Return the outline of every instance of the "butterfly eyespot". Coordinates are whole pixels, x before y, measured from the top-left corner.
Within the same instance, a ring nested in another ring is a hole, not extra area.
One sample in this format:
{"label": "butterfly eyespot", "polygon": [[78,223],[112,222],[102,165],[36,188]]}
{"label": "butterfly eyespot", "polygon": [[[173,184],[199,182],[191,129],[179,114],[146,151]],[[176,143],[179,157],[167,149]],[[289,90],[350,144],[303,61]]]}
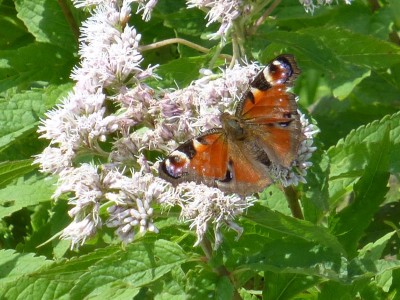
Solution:
{"label": "butterfly eyespot", "polygon": [[177,168],[178,167],[182,167],[190,163],[190,157],[184,153],[178,150],[177,150],[173,152],[172,152],[170,156],[165,160],[166,165],[167,163],[167,167],[169,166]]}
{"label": "butterfly eyespot", "polygon": [[[195,156],[197,152],[196,149],[196,145],[194,144],[196,141],[197,140],[193,140],[191,141],[186,143],[182,145],[177,149],[180,149],[175,151],[171,154],[174,155],[179,155],[180,157],[184,156],[185,159],[191,159]],[[179,152],[177,153],[174,152]]]}
{"label": "butterfly eyespot", "polygon": [[[252,102],[254,105],[255,101],[255,97],[253,91],[249,90],[246,95],[246,98]],[[257,91],[257,89],[254,89],[253,87],[253,89]]]}
{"label": "butterfly eyespot", "polygon": [[278,61],[272,61],[274,62],[270,65],[269,69],[270,73],[274,74],[279,70],[281,63]]}
{"label": "butterfly eyespot", "polygon": [[225,176],[221,181],[220,179],[220,182],[227,183],[233,180],[233,171],[232,173],[233,168],[233,164],[232,160],[229,160],[228,167],[227,165],[227,170]]}
{"label": "butterfly eyespot", "polygon": [[168,157],[160,166],[160,168],[163,172],[165,174],[169,177],[176,179],[180,178],[183,174],[183,170],[182,165],[179,164],[173,161],[175,159],[172,157]]}
{"label": "butterfly eyespot", "polygon": [[282,122],[278,123],[280,127],[284,127],[282,128],[287,127],[290,125],[291,121],[287,121],[289,122]]}
{"label": "butterfly eyespot", "polygon": [[172,164],[179,163],[180,163],[182,159],[178,156],[172,156],[169,158],[169,162],[174,163]]}
{"label": "butterfly eyespot", "polygon": [[284,113],[283,116],[285,118],[291,119],[292,118],[292,114],[290,112],[288,113]]}

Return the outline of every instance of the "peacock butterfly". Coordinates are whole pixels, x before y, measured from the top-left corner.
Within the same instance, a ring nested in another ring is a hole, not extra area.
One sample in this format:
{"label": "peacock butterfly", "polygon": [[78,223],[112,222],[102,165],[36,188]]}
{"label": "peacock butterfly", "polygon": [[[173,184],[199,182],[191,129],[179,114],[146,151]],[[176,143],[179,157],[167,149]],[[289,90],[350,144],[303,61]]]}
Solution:
{"label": "peacock butterfly", "polygon": [[222,127],[209,130],[192,139],[188,140],[167,156],[161,163],[159,167],[160,176],[174,185],[187,181],[193,181],[218,188],[225,192],[246,195],[254,193],[262,190],[275,181],[270,170],[277,167],[289,168],[297,156],[299,145],[305,138],[302,131],[295,95],[288,90],[300,72],[293,55],[279,55],[257,74],[237,106],[235,114],[222,113],[220,117]]}

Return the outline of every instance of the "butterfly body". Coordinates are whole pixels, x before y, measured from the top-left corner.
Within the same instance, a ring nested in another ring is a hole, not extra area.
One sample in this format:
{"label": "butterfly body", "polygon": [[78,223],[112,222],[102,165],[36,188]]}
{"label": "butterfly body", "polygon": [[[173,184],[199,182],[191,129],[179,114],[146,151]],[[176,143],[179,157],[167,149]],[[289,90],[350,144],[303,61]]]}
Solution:
{"label": "butterfly body", "polygon": [[222,113],[220,117],[222,127],[212,129],[182,144],[167,157],[160,165],[159,172],[161,177],[176,185],[181,182],[192,181],[219,188],[223,191],[246,195],[260,191],[272,183],[271,168],[275,166],[290,167],[297,154],[298,147],[303,139],[295,95],[287,91],[300,71],[291,55],[281,55],[269,63],[254,79],[238,105],[235,114]]}

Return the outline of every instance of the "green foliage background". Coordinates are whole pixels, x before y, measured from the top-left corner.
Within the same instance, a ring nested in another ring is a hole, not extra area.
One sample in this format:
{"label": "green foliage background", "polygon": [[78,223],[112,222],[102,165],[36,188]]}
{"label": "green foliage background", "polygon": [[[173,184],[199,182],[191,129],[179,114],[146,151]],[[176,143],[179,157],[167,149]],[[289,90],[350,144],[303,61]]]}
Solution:
{"label": "green foliage background", "polygon": [[[56,178],[50,179],[39,173],[36,166],[32,166],[32,156],[41,152],[46,145],[36,132],[40,118],[71,90],[73,84],[69,78],[70,71],[78,62],[76,37],[59,4],[67,5],[77,25],[87,17],[66,2],[45,0],[0,0],[0,299],[202,299],[206,298],[283,299],[400,299],[399,223],[400,219],[399,189],[400,157],[400,0],[354,0],[352,5],[336,5],[318,8],[313,15],[305,13],[298,1],[283,0],[255,34],[247,37],[246,48],[249,58],[265,63],[280,53],[293,53],[303,71],[295,86],[303,111],[308,109],[321,130],[316,142],[319,149],[313,158],[314,165],[307,176],[308,183],[298,189],[306,220],[299,220],[290,216],[284,195],[277,187],[270,187],[260,195],[260,201],[238,221],[245,231],[238,241],[234,232],[226,232],[224,242],[207,261],[200,247],[194,248],[195,235],[171,213],[169,217],[161,215],[157,223],[160,234],[145,234],[124,249],[114,241],[110,232],[103,231],[77,252],[69,251],[69,244],[56,238],[41,246],[70,223],[66,199],[51,200]],[[196,9],[186,10],[184,1],[160,0],[149,22],[144,22],[137,15],[130,21],[142,35],[142,45],[178,36],[211,49],[210,54],[203,54],[181,45],[175,45],[144,52],[145,64],[160,64],[157,73],[164,79],[152,87],[183,87],[198,77],[198,69],[207,65],[217,44],[202,38],[208,32],[216,32],[217,26],[206,27],[205,13]],[[229,43],[222,51],[230,55]]]}

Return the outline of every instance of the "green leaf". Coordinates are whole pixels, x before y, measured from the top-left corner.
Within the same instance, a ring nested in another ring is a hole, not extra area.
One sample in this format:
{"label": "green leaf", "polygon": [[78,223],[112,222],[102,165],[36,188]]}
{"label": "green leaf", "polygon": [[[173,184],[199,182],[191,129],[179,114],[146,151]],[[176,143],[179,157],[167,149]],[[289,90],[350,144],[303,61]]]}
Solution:
{"label": "green leaf", "polygon": [[338,299],[343,300],[353,300],[354,296],[351,289],[351,286],[343,284],[338,282],[329,281],[321,285],[321,291],[317,299],[326,300]]}
{"label": "green leaf", "polygon": [[14,49],[17,47],[21,46],[21,43],[25,44],[33,41],[33,38],[26,31],[26,29],[23,23],[16,15],[15,7],[12,4],[14,3],[7,3],[3,0],[0,4],[0,49]]}
{"label": "green leaf", "polygon": [[119,251],[113,255],[109,256],[105,259],[100,261],[91,267],[88,273],[82,276],[71,292],[71,296],[77,298],[83,298],[87,295],[91,295],[98,294],[97,289],[102,286],[113,282],[129,284],[132,287],[140,287],[155,281],[172,270],[175,267],[179,266],[189,259],[177,244],[163,240],[156,240],[155,242],[150,240],[145,240],[132,243],[127,247],[126,251]]}
{"label": "green leaf", "polygon": [[374,214],[378,209],[380,204],[384,201],[384,197],[388,189],[387,185],[389,177],[389,155],[391,147],[389,137],[389,126],[383,128],[382,142],[375,144],[371,142],[371,158],[366,166],[361,179],[354,185],[354,201],[331,219],[330,224],[331,231],[336,235],[349,254],[353,256],[357,250],[358,243],[369,224]]}
{"label": "green leaf", "polygon": [[[372,71],[371,76],[365,79],[359,84],[355,88],[350,96],[344,101],[338,101],[326,93],[326,87],[323,86],[323,78],[320,79],[320,92],[315,99],[320,101],[314,104],[313,111],[313,117],[318,121],[318,125],[322,131],[319,137],[326,146],[331,146],[337,143],[339,139],[345,137],[353,129],[380,119],[387,115],[393,114],[398,112],[398,96],[400,93],[400,63],[393,66],[390,70]],[[309,96],[303,92],[299,94],[301,102]],[[304,91],[304,84],[300,86]],[[302,83],[303,77],[299,78]],[[303,79],[308,81],[308,78]]]}
{"label": "green leaf", "polygon": [[328,178],[329,180],[329,171],[330,165],[329,158],[325,152],[321,151],[322,147],[322,144],[316,145],[318,149],[313,155],[312,160],[313,166],[308,170],[307,183],[302,186],[303,190],[301,194],[301,201],[303,208],[303,213],[305,219],[314,223],[318,223],[326,213],[328,211],[329,205],[328,201],[329,197],[328,189],[329,185]]}
{"label": "green leaf", "polygon": [[14,282],[17,279],[23,276],[34,272],[45,266],[49,266],[52,262],[50,260],[46,260],[45,257],[39,257],[32,253],[24,254],[18,253],[13,250],[0,250],[0,290],[4,291],[3,288],[6,284]]}
{"label": "green leaf", "polygon": [[197,266],[191,265],[192,268],[187,271],[186,276],[185,289],[189,299],[198,300],[207,299],[205,298],[213,299],[217,299],[218,295],[216,293],[217,289],[216,285],[219,280],[217,274],[208,268],[203,265]]}
{"label": "green leaf", "polygon": [[389,164],[391,171],[395,173],[400,171],[400,161],[398,158],[400,154],[400,112],[391,116],[387,116],[380,121],[376,121],[366,126],[362,126],[356,130],[352,131],[345,139],[339,140],[336,146],[332,147],[328,150],[328,154],[331,160],[330,184],[329,191],[331,206],[340,201],[343,197],[352,191],[354,184],[363,173],[367,166],[373,158],[375,146],[380,144],[387,128],[390,128],[389,141],[391,148],[388,154],[389,158]]}
{"label": "green leaf", "polygon": [[352,80],[350,80],[340,85],[333,89],[333,95],[337,98],[341,100],[344,99],[350,95],[350,94],[356,86],[366,78],[370,76],[371,72],[368,70],[361,74],[360,74]]}
{"label": "green leaf", "polygon": [[294,2],[283,2],[276,8],[277,16],[275,20],[276,27],[290,29],[291,31],[306,27],[311,28],[331,27],[344,28],[356,33],[375,36],[384,40],[388,37],[392,21],[390,15],[387,11],[394,10],[386,6],[382,6],[378,9],[371,9],[370,4],[365,1],[353,1],[350,6],[343,3],[336,3],[339,5],[320,6],[316,8],[313,14],[305,14],[303,8]]}
{"label": "green leaf", "polygon": [[[315,242],[308,242],[299,238],[283,238],[280,240],[268,241],[267,239],[258,237],[259,242],[264,242],[264,246],[258,251],[248,254],[244,257],[240,257],[236,269],[248,269],[256,271],[271,271],[275,273],[285,273],[305,275],[338,281],[346,281],[347,277],[347,261],[338,253],[332,249]],[[251,247],[251,243],[246,246]]]}
{"label": "green leaf", "polygon": [[262,205],[267,207],[271,209],[272,210],[277,211],[285,215],[291,215],[291,212],[289,207],[288,206],[287,200],[283,191],[279,187],[275,185],[271,185],[259,194],[259,198],[258,202]]}
{"label": "green leaf", "polygon": [[187,288],[187,282],[186,275],[181,268],[178,267],[171,270],[170,274],[168,274],[161,279],[163,280],[159,280],[160,284],[152,286],[152,290],[155,294],[154,300],[174,299],[181,300],[188,299],[189,295],[185,292],[185,288]]}
{"label": "green leaf", "polygon": [[71,88],[71,84],[67,84],[56,86],[49,86],[43,89],[35,89],[19,93],[12,90],[8,90],[4,99],[0,99],[0,154],[2,151],[3,159],[14,159],[18,160],[24,157],[29,157],[41,150],[41,143],[38,142],[37,135],[33,134],[36,130],[40,117],[44,116],[45,111],[59,101],[59,99],[67,94]]}
{"label": "green leaf", "polygon": [[22,176],[14,185],[10,185],[0,190],[0,218],[5,218],[3,217],[8,216],[22,208],[30,206],[35,205],[42,202],[49,201],[54,191],[55,187],[54,188],[55,179],[47,180],[43,180],[43,177],[32,176],[26,180]]}
{"label": "green leaf", "polygon": [[[395,202],[390,202],[394,200],[390,198],[389,191],[386,195],[385,204],[380,206],[379,210],[374,216],[369,226],[365,232],[365,235],[359,244],[365,248],[368,244],[374,244],[378,241],[384,236],[393,232],[393,231],[398,229],[398,224],[400,224],[400,202],[398,201],[399,189],[398,185],[391,185],[394,177],[393,175],[389,180],[390,184],[389,185],[396,191],[392,191],[396,194]],[[386,244],[387,244],[382,254],[382,257],[386,257],[395,256],[398,254],[398,250],[400,246],[400,242],[399,235],[395,234]]]}
{"label": "green leaf", "polygon": [[117,300],[136,299],[135,297],[139,295],[141,288],[136,288],[124,283],[116,283],[115,282],[101,286],[92,294],[87,295],[86,299],[110,299]]}
{"label": "green leaf", "polygon": [[216,288],[216,293],[217,299],[222,299],[220,300],[229,299],[233,299],[234,292],[234,288],[232,284],[227,276],[222,276],[220,277],[219,277]]}
{"label": "green leaf", "polygon": [[177,59],[163,65],[157,68],[157,74],[163,79],[160,81],[149,82],[150,85],[167,87],[176,86],[183,88],[190,84],[193,80],[197,79],[200,75],[199,71],[203,66],[205,57],[201,56],[200,57],[182,58]]}
{"label": "green leaf", "polygon": [[292,298],[308,288],[316,284],[320,281],[319,279],[311,276],[306,276],[298,274],[277,273],[271,272],[265,272],[264,275],[266,279],[263,294],[263,299],[273,300],[294,299]]}
{"label": "green leaf", "polygon": [[50,44],[40,43],[35,43],[22,47],[15,50],[0,50],[0,92],[8,89],[12,87],[29,88],[33,86],[42,86],[43,82],[48,83],[59,84],[69,82],[69,74],[76,61],[72,53],[62,48]]}
{"label": "green leaf", "polygon": [[[51,228],[50,231],[50,236],[52,237],[57,235],[71,222],[71,218],[67,213],[69,208],[68,201],[63,201],[65,200],[58,199],[52,209],[49,224]],[[70,247],[70,241],[65,240],[61,240],[57,238],[51,241],[52,245],[52,249],[54,258],[59,259],[63,257]]]}
{"label": "green leaf", "polygon": [[33,159],[27,159],[25,160],[0,162],[0,188],[2,188],[15,179],[21,176],[30,172],[36,168],[35,166],[32,166]]}
{"label": "green leaf", "polygon": [[384,259],[376,260],[372,261],[368,259],[364,259],[354,258],[349,264],[348,272],[349,276],[349,282],[353,281],[358,280],[365,278],[369,278],[372,276],[376,276],[381,275],[388,271],[396,270],[400,269],[400,261],[395,259],[393,260],[388,260]]}
{"label": "green leaf", "polygon": [[398,1],[394,0],[388,0],[389,6],[391,10],[392,16],[395,22],[395,24],[397,27],[398,29],[400,26],[400,4]]}
{"label": "green leaf", "polygon": [[249,209],[246,215],[241,218],[255,225],[266,232],[274,232],[285,237],[293,237],[309,242],[315,242],[331,249],[338,253],[345,253],[341,245],[334,236],[329,233],[325,228],[319,227],[307,221],[301,220],[286,216],[280,213],[272,211],[257,205],[256,205]]}
{"label": "green leaf", "polygon": [[393,44],[366,34],[360,34],[342,28],[332,27],[326,27],[322,28],[309,28],[301,31],[314,37],[335,53],[335,55],[344,61],[355,65],[366,66],[377,69],[381,69],[388,68],[396,64],[400,63],[400,48]]}
{"label": "green leaf", "polygon": [[71,31],[71,27],[67,23],[66,18],[61,9],[59,4],[55,1],[35,0],[17,0],[15,3],[18,13],[18,17],[22,20],[29,31],[35,38],[37,42],[49,43],[60,47],[70,51],[76,51],[77,42],[77,38],[74,37]]}
{"label": "green leaf", "polygon": [[377,260],[381,258],[385,248],[390,239],[395,233],[396,232],[390,232],[379,239],[373,243],[370,243],[363,247],[363,248],[359,250],[359,254],[358,257],[364,259]]}
{"label": "green leaf", "polygon": [[[198,37],[203,34],[206,26],[205,15],[202,11],[195,9],[182,9],[182,10],[167,14],[163,15],[164,19],[164,26],[174,28],[179,33],[186,35]],[[217,29],[216,26],[213,26],[214,29]]]}
{"label": "green leaf", "polygon": [[[367,76],[370,70],[364,66],[360,66],[344,62],[342,58],[337,55],[332,49],[319,40],[318,36],[313,35],[309,32],[301,30],[297,32],[289,32],[275,31],[268,34],[267,38],[275,43],[278,43],[284,47],[288,48],[287,52],[294,53],[303,64],[301,68],[314,68],[323,72],[322,76],[327,77],[326,82],[331,88],[333,90],[337,89],[340,93],[340,99],[344,99],[361,80]],[[272,45],[266,49],[266,53],[270,52],[269,48],[275,46]],[[303,66],[308,62],[308,66]],[[311,56],[313,60],[309,60]],[[353,85],[350,84],[352,81]]]}
{"label": "green leaf", "polygon": [[[13,278],[4,285],[3,295],[10,299],[14,299],[18,297],[41,299],[49,297],[51,299],[63,299],[67,296],[72,299],[97,298],[114,294],[122,299],[123,295],[131,297],[137,295],[141,286],[154,282],[175,268],[189,259],[177,244],[163,240],[152,241],[151,239],[144,239],[133,243],[127,247],[126,251],[122,251],[119,247],[109,247],[78,258],[54,264],[50,267],[26,272],[22,276]],[[120,290],[126,288],[130,291],[124,292]]]}
{"label": "green leaf", "polygon": [[343,250],[337,239],[324,228],[315,225],[307,221],[295,219],[256,205],[249,210],[246,216],[242,218],[245,226],[244,230],[245,234],[237,242],[229,243],[225,240],[221,248],[226,258],[226,266],[232,269],[280,272],[314,276],[336,280],[345,280],[347,276],[347,266],[346,259],[342,257]]}
{"label": "green leaf", "polygon": [[6,286],[2,290],[3,296],[9,299],[16,299],[19,297],[26,299],[42,299],[46,298],[51,299],[71,299],[69,294],[75,283],[75,281],[87,271],[89,267],[108,255],[111,255],[119,249],[116,247],[109,247],[78,258],[74,258],[69,261],[62,261],[49,265],[42,269],[34,270],[14,279],[13,281],[8,282]]}
{"label": "green leaf", "polygon": [[[300,61],[305,61],[313,57],[309,62],[310,66],[323,71],[328,77],[327,83],[330,85],[336,97],[343,99],[347,97],[352,91],[362,80],[370,75],[370,68],[379,69],[388,68],[400,62],[400,48],[392,44],[373,37],[352,32],[341,28],[325,27],[299,29],[295,32],[275,31],[266,33],[265,38],[275,43],[288,47],[290,52],[296,53]],[[271,52],[267,48],[267,53]]]}

